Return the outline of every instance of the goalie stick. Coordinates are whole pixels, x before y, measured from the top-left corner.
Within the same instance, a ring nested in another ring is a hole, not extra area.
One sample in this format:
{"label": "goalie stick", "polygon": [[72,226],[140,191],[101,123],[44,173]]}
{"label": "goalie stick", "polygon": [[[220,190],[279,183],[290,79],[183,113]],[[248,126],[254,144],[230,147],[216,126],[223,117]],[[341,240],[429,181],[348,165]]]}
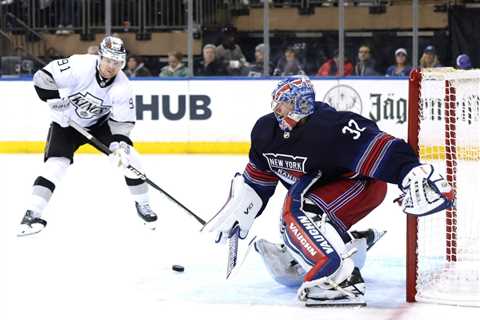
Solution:
{"label": "goalie stick", "polygon": [[[255,236],[253,236],[249,242],[247,247],[242,254],[240,260],[238,257],[238,245],[237,247],[235,255],[235,260],[236,262],[227,275],[227,279],[228,279],[232,276],[234,276],[235,277],[238,273],[242,265],[244,264],[247,257],[251,251],[252,247],[254,247],[255,242],[257,238],[256,234]],[[238,236],[236,240],[238,244]],[[229,254],[229,258],[230,260],[230,256]]]}
{"label": "goalie stick", "polygon": [[[203,226],[206,222],[200,217],[194,213],[180,202],[177,200],[167,192],[152,181],[142,172],[130,165],[126,167],[135,174],[142,180],[163,194],[172,201],[180,207],[194,218]],[[75,122],[69,119],[69,125],[81,134],[88,139],[89,143],[98,150],[107,155],[110,155],[112,152],[109,148],[85,129]]]}
{"label": "goalie stick", "polygon": [[[238,247],[240,230],[240,226],[236,223],[230,232],[227,242],[228,249],[227,258],[227,265],[226,280],[231,276],[233,271],[237,269],[238,259]],[[229,193],[227,200],[220,210],[210,219],[201,231],[203,231],[206,225],[216,218],[218,214],[222,211],[232,198],[233,196],[233,179],[231,182]],[[243,264],[252,246],[256,236],[254,236],[252,240],[249,242],[248,247],[241,260],[239,267]]]}
{"label": "goalie stick", "polygon": [[238,245],[240,229],[239,225],[237,224],[232,230],[232,235],[228,240],[228,253],[227,270],[226,279],[228,279],[233,271],[237,264],[238,252]]}

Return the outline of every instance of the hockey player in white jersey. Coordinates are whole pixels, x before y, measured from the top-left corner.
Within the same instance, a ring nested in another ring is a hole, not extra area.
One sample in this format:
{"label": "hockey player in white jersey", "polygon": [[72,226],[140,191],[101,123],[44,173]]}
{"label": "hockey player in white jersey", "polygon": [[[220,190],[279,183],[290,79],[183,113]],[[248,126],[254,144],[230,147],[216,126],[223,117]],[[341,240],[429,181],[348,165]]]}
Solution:
{"label": "hockey player in white jersey", "polygon": [[134,147],[129,135],[135,123],[136,113],[129,81],[121,69],[126,65],[126,50],[121,39],[107,35],[101,42],[98,55],[74,55],[65,59],[54,60],[34,75],[33,80],[35,89],[40,99],[48,104],[52,121],[49,131],[44,156],[44,165],[42,171],[34,182],[31,196],[27,204],[26,212],[21,222],[18,235],[22,236],[36,233],[42,230],[47,223],[42,214],[60,180],[73,160],[74,153],[82,145],[89,141],[68,124],[70,120],[85,128],[98,139],[109,147],[112,152],[109,156],[114,165],[124,169],[126,183],[133,197],[138,215],[148,224],[155,222],[158,217],[149,205],[148,187],[145,182],[126,169],[129,164],[140,170],[139,156]]}

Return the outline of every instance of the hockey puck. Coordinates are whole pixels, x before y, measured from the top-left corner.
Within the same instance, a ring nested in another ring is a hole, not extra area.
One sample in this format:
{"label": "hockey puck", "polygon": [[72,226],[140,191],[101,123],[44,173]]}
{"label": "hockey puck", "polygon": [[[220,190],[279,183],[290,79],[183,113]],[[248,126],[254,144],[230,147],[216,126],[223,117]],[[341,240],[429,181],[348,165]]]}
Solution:
{"label": "hockey puck", "polygon": [[177,272],[184,272],[184,268],[185,269],[182,265],[172,265],[172,270],[176,271]]}

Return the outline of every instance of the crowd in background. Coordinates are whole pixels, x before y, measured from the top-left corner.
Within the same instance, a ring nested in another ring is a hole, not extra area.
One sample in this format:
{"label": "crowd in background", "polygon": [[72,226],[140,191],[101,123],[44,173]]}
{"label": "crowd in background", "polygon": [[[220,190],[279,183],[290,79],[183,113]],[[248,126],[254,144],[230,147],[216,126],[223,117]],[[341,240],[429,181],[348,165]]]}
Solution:
{"label": "crowd in background", "polygon": [[[213,11],[224,8],[225,0],[206,0],[201,3],[216,4],[203,11],[194,11],[195,19],[202,19],[194,29],[194,39],[202,39],[202,50],[193,56],[193,76],[282,76],[296,74],[305,74],[311,76],[408,76],[412,66],[411,46],[412,40],[399,25],[399,29],[379,30],[369,30],[352,35],[345,34],[345,54],[343,67],[339,67],[338,34],[333,25],[332,30],[315,30],[300,32],[289,30],[274,31],[269,41],[269,63],[265,72],[263,63],[267,47],[262,44],[257,32],[238,32],[233,25],[222,26],[229,19],[217,20],[203,17],[200,13],[210,16]],[[36,31],[39,35],[52,34],[67,36],[74,33],[83,41],[91,41],[95,35],[104,31],[105,1],[95,0],[0,0],[0,26],[4,32],[0,34],[0,48],[8,48],[1,51],[0,75],[30,75],[52,59],[63,58],[62,48],[57,46],[28,50],[28,46],[38,48],[42,38],[31,32]],[[476,38],[467,38],[463,34],[475,34],[479,10],[470,9],[466,10],[453,6],[448,8],[448,27],[431,30],[419,36],[419,48],[421,57],[413,64],[426,67],[450,66],[465,69],[472,68],[472,64],[478,66],[480,56]],[[136,31],[138,41],[150,41],[146,35],[159,31],[186,30],[185,1],[169,0],[155,0],[129,1],[112,1],[110,26],[112,32],[120,32],[119,37]],[[189,75],[187,52],[176,51],[136,55],[135,47],[130,48],[127,40],[127,50],[132,53],[124,71],[131,77],[184,77]],[[273,0],[273,4],[284,6],[301,3],[322,10],[320,3],[329,1],[301,1]],[[24,35],[24,44],[7,43],[5,35],[9,34]],[[261,1],[249,0],[241,3],[260,6]],[[94,53],[96,49],[90,47],[88,53]],[[54,42],[61,43],[61,37],[57,37]],[[148,15],[140,19],[142,12]],[[39,58],[37,52],[43,52]],[[23,21],[25,27],[18,21]]]}
{"label": "crowd in background", "polygon": [[[266,74],[264,70],[265,46],[262,42],[254,47],[253,61],[248,61],[241,47],[237,42],[234,28],[227,27],[223,31],[221,41],[218,45],[207,43],[202,47],[202,59],[194,64],[194,76],[246,76],[250,77],[273,76],[282,76],[307,74],[311,76],[385,76],[389,77],[408,76],[412,69],[407,49],[401,47],[392,52],[391,65],[382,70],[377,64],[370,45],[364,44],[359,46],[355,58],[345,57],[344,61],[343,74],[340,74],[338,49],[334,51],[332,56],[326,58],[324,63],[317,69],[307,73],[299,57],[299,50],[294,46],[287,46],[279,57],[270,61]],[[130,77],[158,76],[163,77],[188,77],[188,69],[186,63],[186,56],[180,52],[175,51],[168,54],[166,64],[160,67],[160,72],[154,72],[147,67],[141,57],[129,56],[125,72]],[[432,45],[427,45],[424,49],[417,65],[421,68],[434,68],[443,66],[437,54],[436,48]],[[461,53],[457,58],[454,67],[460,69],[471,69],[472,65],[469,56]]]}
{"label": "crowd in background", "polygon": [[[204,45],[202,52],[202,60],[194,69],[194,76],[246,76],[250,77],[273,76],[282,76],[306,74],[294,48],[289,47],[284,50],[283,55],[274,63],[269,64],[267,74],[264,70],[265,44],[261,43],[255,47],[254,61],[248,62],[238,44],[227,45],[223,43],[217,46],[210,44]],[[385,70],[379,70],[374,59],[370,45],[360,45],[355,61],[347,57],[344,60],[343,74],[340,74],[338,50],[319,67],[318,71],[308,76],[385,76],[389,77],[404,76],[409,76],[412,67],[409,61],[409,55],[405,48],[396,49],[391,58],[392,64]],[[173,76],[178,77],[188,76],[187,67],[181,62],[184,58],[180,52],[173,52],[168,54],[168,64],[162,68],[158,76],[163,77]],[[430,68],[443,67],[433,45],[429,45],[424,48],[418,64],[419,68]],[[148,70],[138,57],[130,57],[125,71],[130,77],[157,76]],[[469,56],[464,53],[457,56],[455,68],[460,69],[471,69],[472,65]]]}
{"label": "crowd in background", "polygon": [[[287,46],[277,58],[271,58],[266,73],[264,69],[265,45],[261,43],[255,46],[252,60],[248,61],[243,50],[237,42],[235,28],[228,27],[223,29],[221,40],[219,44],[207,43],[203,45],[201,58],[194,62],[194,76],[246,76],[250,77],[269,76],[283,76],[305,74],[312,76],[385,76],[389,77],[402,76],[408,76],[412,68],[408,51],[402,47],[396,49],[390,58],[391,64],[387,68],[377,65],[371,45],[361,44],[356,51],[356,57],[352,58],[346,55],[344,59],[343,74],[340,73],[339,62],[339,53],[336,49],[330,57],[325,57],[324,61],[319,67],[307,69],[304,65],[305,57],[300,58],[300,50],[295,45]],[[151,63],[147,64],[142,57],[133,55],[129,56],[124,72],[130,77],[188,77],[188,67],[186,63],[186,55],[177,51],[168,52],[166,60],[156,65]],[[443,67],[434,45],[426,45],[423,50],[417,66],[424,68]],[[472,69],[472,64],[468,55],[460,54],[457,58],[454,67],[461,69]],[[90,46],[86,52],[90,54],[96,54],[97,46]],[[114,34],[121,38],[121,34]]]}

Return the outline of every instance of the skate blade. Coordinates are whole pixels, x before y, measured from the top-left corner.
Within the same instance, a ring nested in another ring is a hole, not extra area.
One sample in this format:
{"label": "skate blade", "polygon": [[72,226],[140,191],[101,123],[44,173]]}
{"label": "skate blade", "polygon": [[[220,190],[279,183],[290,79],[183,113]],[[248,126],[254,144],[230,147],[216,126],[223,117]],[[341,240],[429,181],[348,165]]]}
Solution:
{"label": "skate blade", "polygon": [[387,230],[381,230],[383,231],[379,231],[377,235],[378,236],[377,239],[376,239],[367,247],[367,251],[369,251],[379,240],[383,238],[383,237],[387,232]]}
{"label": "skate blade", "polygon": [[366,307],[367,305],[365,300],[361,299],[347,299],[349,298],[344,299],[328,300],[324,300],[310,299],[310,298],[305,301],[305,306],[308,307]]}
{"label": "skate blade", "polygon": [[26,225],[22,225],[18,228],[17,233],[17,237],[23,237],[33,235],[38,233],[44,229],[44,226],[40,225],[32,227]]}
{"label": "skate blade", "polygon": [[149,222],[144,221],[143,224],[146,228],[150,230],[155,231],[157,227],[157,221]]}

